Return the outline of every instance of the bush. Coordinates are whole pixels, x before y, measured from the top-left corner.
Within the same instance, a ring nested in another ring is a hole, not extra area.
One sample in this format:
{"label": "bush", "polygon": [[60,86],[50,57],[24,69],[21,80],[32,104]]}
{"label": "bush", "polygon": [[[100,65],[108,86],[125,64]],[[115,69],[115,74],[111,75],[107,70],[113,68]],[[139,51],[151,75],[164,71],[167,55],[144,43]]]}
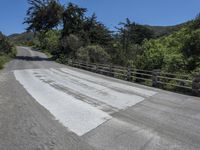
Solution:
{"label": "bush", "polygon": [[9,57],[5,55],[6,56],[0,56],[0,69],[3,69],[4,64],[10,60],[10,57]]}
{"label": "bush", "polygon": [[13,46],[8,40],[1,32],[0,34],[0,55],[6,55],[4,54],[9,55],[11,53],[12,53]]}
{"label": "bush", "polygon": [[160,69],[167,72],[175,73],[190,72],[199,66],[200,68],[200,50],[199,52],[200,46],[199,42],[200,40],[200,30],[190,31],[186,26],[178,31],[175,32],[165,37],[162,37],[158,39],[154,39],[147,41],[144,42],[143,45],[144,52],[138,57],[137,58],[135,62],[137,68],[151,70],[156,69]]}
{"label": "bush", "polygon": [[0,69],[2,69],[4,64],[10,60],[10,58],[14,57],[16,55],[16,51],[15,49],[8,39],[1,33],[0,34]]}
{"label": "bush", "polygon": [[149,70],[157,69],[161,69],[162,65],[163,67],[164,61],[164,51],[165,51],[163,46],[161,44],[160,45],[158,41],[154,40],[149,40],[151,41],[146,41],[143,46],[144,50],[143,54],[137,57],[136,64],[135,63],[136,68],[140,69]]}
{"label": "bush", "polygon": [[70,35],[62,38],[61,43],[63,49],[65,54],[68,55],[70,55],[74,57],[77,50],[82,46],[82,42],[78,36],[71,34]]}
{"label": "bush", "polygon": [[110,57],[108,53],[100,46],[98,45],[90,45],[86,47],[82,47],[77,51],[76,55],[78,59],[78,60],[85,61],[93,63],[108,63],[110,61]]}
{"label": "bush", "polygon": [[45,33],[41,33],[36,37],[38,37],[36,41],[35,42],[36,47],[37,47],[50,53],[52,53],[54,51],[58,50],[60,46],[59,47],[60,42],[59,41],[61,32],[60,34],[60,31],[55,30],[51,30]]}
{"label": "bush", "polygon": [[186,40],[183,46],[182,51],[183,54],[187,63],[187,70],[193,70],[197,67],[200,66],[200,41],[199,43],[200,39],[200,30],[196,30],[196,31],[191,33],[190,37]]}

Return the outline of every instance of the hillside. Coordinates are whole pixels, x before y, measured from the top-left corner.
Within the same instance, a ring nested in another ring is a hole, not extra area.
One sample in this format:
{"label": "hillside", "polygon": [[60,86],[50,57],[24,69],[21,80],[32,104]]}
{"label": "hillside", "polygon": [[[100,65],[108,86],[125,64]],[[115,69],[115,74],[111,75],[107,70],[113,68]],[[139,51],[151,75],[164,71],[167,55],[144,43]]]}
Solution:
{"label": "hillside", "polygon": [[[160,37],[163,36],[168,35],[173,32],[178,30],[182,25],[183,27],[183,24],[179,24],[181,25],[167,26],[156,26],[144,25],[147,27],[152,30],[153,30],[153,33],[154,31],[156,37]],[[22,33],[17,33],[9,35],[8,37],[10,40],[11,41],[15,44],[26,44],[33,41],[34,39],[34,34],[31,32],[26,32]]]}
{"label": "hillside", "polygon": [[199,72],[200,68],[200,50],[199,52],[200,46],[200,28],[199,21],[200,23],[200,18],[196,18],[195,20],[185,23],[176,27],[178,28],[169,34],[156,39],[152,39],[144,42],[143,46],[144,50],[144,52],[140,57],[139,55],[139,60],[137,60],[138,64],[136,66],[141,68],[150,70],[155,69],[159,69],[164,70],[168,72],[184,73],[188,74],[189,73]]}
{"label": "hillside", "polygon": [[12,42],[15,44],[27,44],[33,41],[34,37],[34,34],[31,32],[23,32],[25,33],[17,34],[13,34],[7,37],[10,39],[11,43]]}
{"label": "hillside", "polygon": [[192,22],[190,21],[187,22],[171,26],[156,26],[144,25],[147,27],[152,30],[153,30],[153,33],[154,31],[156,37],[159,37],[168,35],[175,31],[177,31],[183,27],[186,26]]}

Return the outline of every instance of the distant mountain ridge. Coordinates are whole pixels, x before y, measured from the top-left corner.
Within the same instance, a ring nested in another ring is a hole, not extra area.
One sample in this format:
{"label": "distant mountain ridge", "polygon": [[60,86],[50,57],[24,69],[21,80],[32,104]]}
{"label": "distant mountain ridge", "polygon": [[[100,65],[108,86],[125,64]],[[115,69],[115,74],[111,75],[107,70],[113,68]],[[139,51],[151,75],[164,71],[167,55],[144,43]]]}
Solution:
{"label": "distant mountain ridge", "polygon": [[188,25],[191,21],[189,21],[181,24],[170,26],[156,26],[144,25],[154,31],[156,37],[159,37],[171,34],[172,32],[177,31],[183,27]]}
{"label": "distant mountain ridge", "polygon": [[12,43],[13,42],[15,44],[23,44],[31,42],[34,40],[34,33],[30,32],[26,32],[22,33],[17,33],[9,35],[8,37]]}
{"label": "distant mountain ridge", "polygon": [[[159,37],[171,34],[172,32],[177,31],[182,27],[188,24],[191,21],[186,22],[181,24],[180,24],[172,26],[159,26],[143,25],[154,31],[155,35],[155,37]],[[34,33],[30,32],[25,32],[21,33],[17,33],[9,35],[8,37],[11,41],[12,42],[15,44],[20,44],[32,42],[34,39]]]}

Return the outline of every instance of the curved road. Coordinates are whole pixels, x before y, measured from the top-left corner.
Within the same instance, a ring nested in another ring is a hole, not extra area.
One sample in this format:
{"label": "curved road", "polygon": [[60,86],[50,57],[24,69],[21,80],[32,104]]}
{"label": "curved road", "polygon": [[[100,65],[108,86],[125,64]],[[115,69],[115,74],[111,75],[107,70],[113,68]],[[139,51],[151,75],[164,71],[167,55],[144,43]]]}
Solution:
{"label": "curved road", "polygon": [[17,47],[18,53],[16,58],[5,66],[5,69],[0,72],[0,150],[200,150],[200,99],[193,97],[177,94],[135,84],[73,68],[50,61],[47,58],[43,53],[32,50],[26,47]]}

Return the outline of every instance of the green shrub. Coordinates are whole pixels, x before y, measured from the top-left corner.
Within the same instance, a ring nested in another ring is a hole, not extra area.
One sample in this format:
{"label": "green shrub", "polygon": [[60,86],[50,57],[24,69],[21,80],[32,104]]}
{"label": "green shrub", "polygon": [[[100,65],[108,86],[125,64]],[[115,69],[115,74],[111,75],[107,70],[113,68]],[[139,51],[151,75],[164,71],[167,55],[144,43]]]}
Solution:
{"label": "green shrub", "polygon": [[63,37],[61,41],[61,45],[63,50],[63,53],[67,55],[69,58],[70,56],[74,57],[78,49],[82,46],[82,42],[81,39],[77,36],[73,34],[68,35],[70,36]]}
{"label": "green shrub", "polygon": [[0,34],[0,55],[6,55],[4,54],[9,55],[11,53],[12,53],[13,46],[5,36],[1,33]]}
{"label": "green shrub", "polygon": [[76,55],[78,59],[78,60],[85,61],[93,63],[108,63],[110,61],[110,57],[108,53],[100,46],[98,45],[90,45],[86,47],[82,47],[77,51]]}
{"label": "green shrub", "polygon": [[2,69],[4,64],[10,60],[10,59],[16,55],[16,50],[12,44],[10,42],[1,32],[0,35],[0,69]]}

